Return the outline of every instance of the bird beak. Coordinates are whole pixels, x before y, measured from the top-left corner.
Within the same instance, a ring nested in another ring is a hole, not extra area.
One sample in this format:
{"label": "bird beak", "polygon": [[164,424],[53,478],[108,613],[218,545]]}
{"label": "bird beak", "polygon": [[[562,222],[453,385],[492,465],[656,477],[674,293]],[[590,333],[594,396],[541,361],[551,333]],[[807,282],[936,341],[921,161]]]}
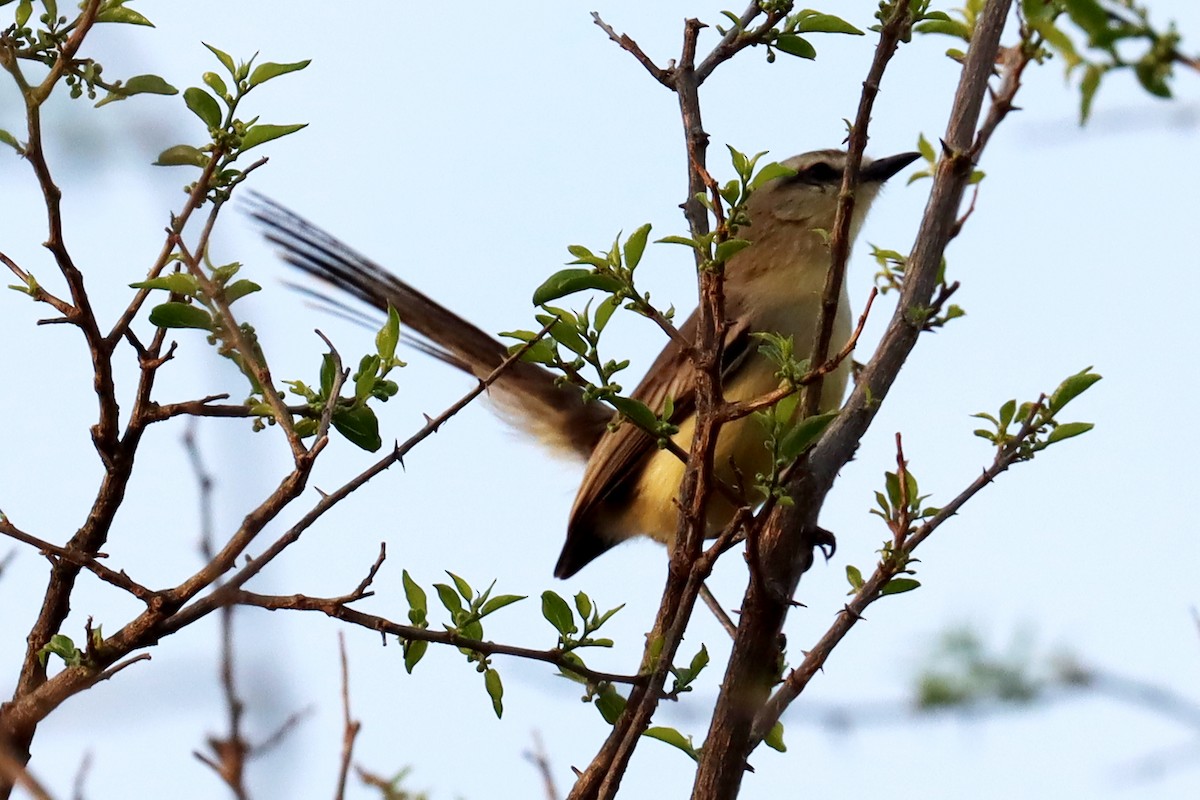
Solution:
{"label": "bird beak", "polygon": [[881,183],[892,177],[904,168],[922,156],[917,152],[907,152],[876,160],[864,167],[861,173],[861,179],[865,182],[876,182]]}

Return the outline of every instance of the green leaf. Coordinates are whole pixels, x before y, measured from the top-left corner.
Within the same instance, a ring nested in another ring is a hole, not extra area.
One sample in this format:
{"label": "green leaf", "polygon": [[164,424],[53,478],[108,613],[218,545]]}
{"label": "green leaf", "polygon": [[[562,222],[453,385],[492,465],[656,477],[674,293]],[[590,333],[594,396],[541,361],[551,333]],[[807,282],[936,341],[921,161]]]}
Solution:
{"label": "green leaf", "polygon": [[605,721],[611,725],[615,724],[626,706],[626,699],[618,693],[610,683],[598,695],[595,700],[595,705]]}
{"label": "green leaf", "polygon": [[796,174],[797,171],[778,162],[771,162],[763,167],[753,178],[750,183],[750,189],[757,189],[770,181],[784,177],[790,177]]}
{"label": "green leaf", "polygon": [[322,361],[319,378],[320,382],[321,398],[328,398],[332,394],[334,382],[337,373],[335,361],[331,353],[327,353],[322,355]]}
{"label": "green leaf", "polygon": [[1087,33],[1093,39],[1100,37],[1107,30],[1109,18],[1108,14],[1097,0],[1065,0],[1065,6],[1068,14],[1072,21]]}
{"label": "green leaf", "polygon": [[199,282],[192,274],[184,272],[178,272],[160,276],[149,280],[129,284],[130,288],[153,290],[164,290],[177,294],[189,296],[196,296],[199,292]]}
{"label": "green leaf", "polygon": [[0,128],[0,142],[8,145],[19,153],[23,152],[23,149],[19,142],[9,131]]}
{"label": "green leaf", "polygon": [[17,28],[24,28],[30,17],[32,12],[32,5],[31,0],[20,0],[17,7],[15,15],[15,23]]}
{"label": "green leaf", "polygon": [[552,339],[578,355],[585,355],[588,351],[588,345],[579,332],[577,327],[563,318],[553,323],[549,331],[549,335]]}
{"label": "green leaf", "polygon": [[83,653],[74,644],[71,638],[62,634],[54,634],[38,653],[39,661],[44,666],[49,655],[58,655],[67,667],[78,666],[83,661]]}
{"label": "green leaf", "polygon": [[617,295],[611,295],[606,298],[597,306],[593,323],[593,327],[597,334],[601,333],[604,329],[615,311],[620,306],[620,301]]}
{"label": "green leaf", "polygon": [[587,594],[581,591],[575,595],[575,605],[581,619],[586,621],[592,616],[593,606],[591,601]]}
{"label": "green leaf", "polygon": [[697,242],[691,238],[675,235],[670,235],[655,241],[656,243],[677,244],[687,246],[694,249],[698,247]]}
{"label": "green leaf", "polygon": [[920,33],[948,35],[969,42],[971,37],[971,28],[961,21],[949,19],[944,20],[934,19],[923,21],[915,25],[912,28]]}
{"label": "green leaf", "polygon": [[1047,438],[1047,444],[1051,444],[1083,434],[1093,429],[1094,425],[1091,423],[1077,422],[1060,424],[1051,431]]}
{"label": "green leaf", "polygon": [[[412,579],[407,570],[402,571],[402,583],[407,601],[410,607],[409,617],[412,622],[419,625],[424,623],[427,613],[427,596],[424,590]],[[420,619],[414,619],[414,612],[418,615]]]}
{"label": "green leaf", "polygon": [[115,90],[110,90],[108,94],[94,105],[98,108],[133,95],[145,93],[163,95],[174,95],[179,92],[176,88],[157,75],[147,74],[131,77]]}
{"label": "green leaf", "polygon": [[611,276],[596,274],[592,269],[572,268],[558,271],[539,286],[533,296],[533,305],[540,306],[564,296],[588,289],[596,289],[608,292],[615,292],[622,287],[621,281]]}
{"label": "green leaf", "polygon": [[1103,377],[1090,371],[1091,366],[1065,379],[1052,394],[1048,402],[1048,412],[1053,416],[1075,398],[1087,390]]}
{"label": "green leaf", "polygon": [[457,620],[462,618],[465,614],[458,592],[453,588],[446,584],[433,584],[436,591],[442,604],[451,614],[457,625]]}
{"label": "green leaf", "polygon": [[215,47],[206,43],[202,44],[213,53],[232,76],[236,77],[236,67],[234,61],[229,55]]}
{"label": "green leaf", "polygon": [[787,748],[783,740],[784,728],[781,722],[776,722],[763,741],[769,747],[779,752],[786,752]]}
{"label": "green leaf", "polygon": [[411,674],[416,665],[422,658],[427,651],[428,647],[428,642],[424,640],[403,639],[403,647],[404,663],[407,674]]}
{"label": "green leaf", "polygon": [[999,417],[998,428],[1002,431],[1007,430],[1011,423],[1014,417],[1016,409],[1016,403],[1015,399],[1011,399],[1002,405],[999,411]]}
{"label": "green leaf", "polygon": [[355,375],[355,399],[360,402],[364,401],[371,396],[376,383],[377,376],[380,360],[378,355],[374,354],[363,355]]}
{"label": "green leaf", "polygon": [[658,424],[658,418],[645,404],[640,401],[620,396],[613,396],[608,400],[617,410],[636,425],[648,431],[654,431]]}
{"label": "green leaf", "polygon": [[351,408],[340,408],[334,411],[331,422],[334,428],[353,444],[370,452],[377,452],[382,445],[377,417],[371,408],[365,405]]}
{"label": "green leaf", "polygon": [[120,5],[111,5],[102,9],[96,16],[96,23],[110,23],[129,24],[156,27],[147,18],[138,12]]}
{"label": "green leaf", "polygon": [[262,287],[256,283],[247,279],[241,279],[226,287],[224,291],[226,302],[230,304],[239,299],[255,292],[261,291]]}
{"label": "green leaf", "polygon": [[636,229],[628,238],[625,243],[624,252],[625,264],[628,269],[632,270],[640,263],[652,225],[648,223]]}
{"label": "green leaf", "polygon": [[447,574],[452,580],[458,593],[469,603],[474,598],[474,592],[471,586],[465,580],[451,572],[447,571]]}
{"label": "green leaf", "polygon": [[222,99],[226,98],[229,94],[227,86],[223,79],[217,73],[210,71],[206,71],[202,76],[203,81],[218,97]]}
{"label": "green leaf", "polygon": [[665,742],[683,751],[694,760],[699,761],[699,754],[694,747],[690,739],[674,728],[662,726],[652,726],[645,731],[643,736]]}
{"label": "green leaf", "polygon": [[384,366],[390,365],[394,358],[400,335],[400,318],[397,310],[389,302],[387,314],[387,320],[378,332],[375,341],[377,352]]}
{"label": "green leaf", "polygon": [[[928,162],[932,163],[936,162],[936,153],[932,145],[921,133],[918,139],[918,149],[924,159]],[[896,253],[896,256],[899,257],[900,253]]]}
{"label": "green leaf", "polygon": [[914,590],[920,586],[919,581],[909,578],[896,577],[890,580],[880,591],[881,596],[888,595],[899,594]]}
{"label": "green leaf", "polygon": [[259,65],[252,71],[248,80],[248,84],[251,88],[281,75],[304,69],[310,64],[312,60],[305,60],[300,62],[284,63],[265,62]]}
{"label": "green leaf", "polygon": [[733,238],[718,243],[715,255],[717,261],[726,262],[735,255],[750,244],[748,240]]}
{"label": "green leaf", "polygon": [[300,124],[278,125],[263,124],[250,127],[243,136],[240,152],[244,152],[264,143],[286,136],[307,127],[307,123]]}
{"label": "green leaf", "polygon": [[159,327],[171,329],[186,328],[192,328],[212,331],[214,324],[212,318],[208,311],[193,305],[180,302],[168,302],[157,306],[150,311],[149,318],[150,322]]}
{"label": "green leaf", "polygon": [[774,46],[781,51],[797,57],[808,59],[815,59],[816,55],[815,48],[806,40],[799,36],[792,34],[782,34],[774,41]]}
{"label": "green leaf", "polygon": [[[864,585],[864,580],[860,570],[855,566],[847,564],[845,568],[848,581],[855,591],[859,590]],[[876,493],[881,500],[882,496]]]}
{"label": "green leaf", "polygon": [[221,112],[218,102],[206,91],[198,87],[190,87],[184,91],[184,99],[187,107],[201,119],[209,129],[218,129],[221,125]]}
{"label": "green leaf", "polygon": [[161,152],[154,165],[163,166],[179,166],[183,165],[194,166],[202,168],[206,167],[209,161],[209,156],[194,146],[181,144],[169,148]]}
{"label": "green leaf", "polygon": [[843,19],[832,15],[821,13],[813,13],[802,18],[797,28],[800,33],[838,33],[854,35],[865,35],[864,32]]}
{"label": "green leaf", "polygon": [[487,691],[491,699],[494,710],[498,718],[502,718],[503,710],[502,700],[503,696],[503,688],[500,676],[496,670],[489,668],[484,672],[485,686]]}
{"label": "green leaf", "polygon": [[781,459],[788,462],[792,461],[809,448],[814,445],[830,422],[839,415],[837,411],[832,411],[826,413],[812,416],[800,421],[785,435],[780,443],[779,450]]}
{"label": "green leaf", "polygon": [[526,596],[512,595],[500,595],[490,599],[481,607],[481,616],[485,616],[506,606],[520,601],[526,599]]}
{"label": "green leaf", "polygon": [[542,614],[564,638],[577,632],[578,628],[575,624],[571,610],[566,601],[555,592],[548,590],[542,593]]}
{"label": "green leaf", "polygon": [[1081,99],[1080,112],[1080,124],[1085,124],[1090,115],[1095,95],[1100,85],[1101,79],[1105,71],[1099,64],[1089,64],[1085,70],[1080,86]]}

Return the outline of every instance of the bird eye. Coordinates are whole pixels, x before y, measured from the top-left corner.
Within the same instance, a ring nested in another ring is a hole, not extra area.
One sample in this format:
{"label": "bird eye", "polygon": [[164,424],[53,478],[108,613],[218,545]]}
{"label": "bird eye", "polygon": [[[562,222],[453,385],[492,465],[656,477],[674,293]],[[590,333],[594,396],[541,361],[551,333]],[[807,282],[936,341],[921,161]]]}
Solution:
{"label": "bird eye", "polygon": [[809,182],[818,183],[832,183],[840,178],[840,172],[827,162],[820,161],[812,164],[804,170],[804,176]]}

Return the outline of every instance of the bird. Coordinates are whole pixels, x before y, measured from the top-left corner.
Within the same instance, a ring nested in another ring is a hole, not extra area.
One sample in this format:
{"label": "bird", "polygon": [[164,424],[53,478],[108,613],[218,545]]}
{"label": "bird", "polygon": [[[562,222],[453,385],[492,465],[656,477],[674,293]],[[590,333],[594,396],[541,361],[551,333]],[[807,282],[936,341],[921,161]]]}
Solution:
{"label": "bird", "polygon": [[[756,188],[744,205],[748,221],[737,234],[751,243],[726,261],[724,285],[727,323],[721,363],[723,394],[728,401],[747,401],[778,388],[777,364],[758,351],[757,331],[792,337],[796,354],[811,352],[826,277],[831,261],[827,235],[832,229],[848,154],[829,148],[806,153],[781,161],[787,170]],[[610,548],[640,534],[671,546],[678,526],[678,494],[686,465],[650,433],[632,424],[618,424],[610,405],[585,400],[583,390],[536,363],[515,360],[493,383],[489,392],[499,415],[555,452],[585,461],[583,477],[568,519],[566,538],[553,575],[567,579]],[[396,309],[412,346],[482,381],[508,359],[510,347],[399,279],[395,274],[288,209],[261,195],[253,195],[249,212],[287,264],[378,310]],[[698,320],[694,312],[669,340],[631,395],[659,414],[671,400],[674,445],[689,453],[695,429],[695,375],[686,343],[695,340]],[[771,468],[765,428],[750,416],[725,424],[718,434],[713,463],[715,479],[726,486],[739,486],[743,479]],[[862,159],[850,228],[851,245],[872,203],[884,183],[921,155],[908,151],[881,159]],[[706,509],[706,536],[717,536],[743,504],[733,492],[713,492]],[[825,376],[819,406],[823,412],[840,406],[849,375],[849,360]],[[844,281],[833,328],[833,353],[851,336],[849,300]]]}

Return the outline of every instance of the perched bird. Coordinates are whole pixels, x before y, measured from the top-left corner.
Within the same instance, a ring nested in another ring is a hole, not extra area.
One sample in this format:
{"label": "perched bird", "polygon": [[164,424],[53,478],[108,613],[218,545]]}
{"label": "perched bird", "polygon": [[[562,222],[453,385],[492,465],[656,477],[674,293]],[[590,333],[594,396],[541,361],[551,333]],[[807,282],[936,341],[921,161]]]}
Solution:
{"label": "perched bird", "polygon": [[[722,371],[725,398],[733,401],[753,399],[774,390],[779,384],[774,363],[759,353],[753,332],[771,332],[793,337],[797,355],[811,351],[830,254],[825,236],[832,228],[847,154],[838,150],[820,150],[783,161],[795,174],[770,180],[753,192],[745,207],[750,221],[737,234],[752,243],[726,262],[724,286],[728,329],[724,343]],[[586,460],[585,474],[569,518],[566,541],[553,574],[566,579],[611,547],[638,534],[671,544],[679,519],[676,501],[685,466],[676,455],[657,446],[654,437],[630,423],[608,429],[614,413],[606,404],[584,402],[580,388],[555,382],[557,375],[533,363],[516,362],[490,388],[502,415],[549,447]],[[289,264],[380,310],[393,306],[417,348],[482,380],[508,357],[506,345],[401,281],[395,275],[283,207],[258,196],[251,212]],[[669,396],[673,402],[674,443],[689,452],[695,428],[694,372],[685,348],[671,338],[632,395],[658,413]],[[715,449],[714,473],[730,487],[771,467],[762,426],[750,417],[723,425]],[[874,160],[863,159],[850,232],[852,242],[882,184],[920,156],[916,152]],[[739,506],[725,493],[714,491],[707,508],[708,534],[717,535]],[[849,366],[847,362],[825,377],[820,405],[824,411],[838,406],[845,391]],[[839,349],[850,336],[849,298],[844,288],[835,320],[832,348]],[[695,340],[695,313],[678,330],[687,341]]]}

